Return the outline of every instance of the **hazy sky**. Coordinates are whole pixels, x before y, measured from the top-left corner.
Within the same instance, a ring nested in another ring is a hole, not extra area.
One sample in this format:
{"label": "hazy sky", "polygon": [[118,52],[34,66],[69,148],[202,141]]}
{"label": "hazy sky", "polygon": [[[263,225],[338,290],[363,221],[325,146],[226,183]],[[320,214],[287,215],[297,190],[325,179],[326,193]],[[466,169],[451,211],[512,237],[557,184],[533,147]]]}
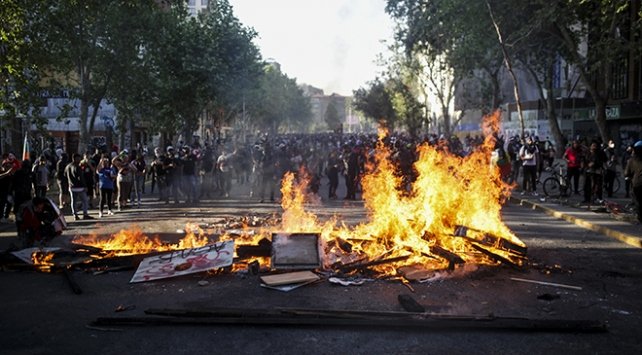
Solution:
{"label": "hazy sky", "polygon": [[337,93],[343,95],[348,95],[374,78],[382,69],[376,66],[375,61],[378,53],[384,53],[386,46],[381,40],[391,41],[393,30],[392,20],[385,14],[385,0],[228,0],[234,9],[234,13],[244,25],[255,28],[259,37],[255,41],[260,49],[264,59],[272,58],[281,64],[281,70],[291,78],[296,78],[298,83],[305,83],[323,89],[326,94]]}

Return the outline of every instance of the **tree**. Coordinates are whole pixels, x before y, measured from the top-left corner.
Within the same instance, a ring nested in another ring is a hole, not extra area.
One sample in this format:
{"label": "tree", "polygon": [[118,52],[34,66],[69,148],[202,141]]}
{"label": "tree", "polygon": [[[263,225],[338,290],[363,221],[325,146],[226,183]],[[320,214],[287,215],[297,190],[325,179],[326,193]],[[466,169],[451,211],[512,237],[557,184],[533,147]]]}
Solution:
{"label": "tree", "polygon": [[303,130],[312,116],[309,98],[305,97],[302,90],[298,86],[295,79],[290,78],[281,72],[279,64],[274,63],[265,64],[263,76],[261,76],[259,85],[257,89],[252,91],[249,102],[249,108],[252,114],[255,119],[254,123],[257,128],[269,131],[272,134],[285,131]]}
{"label": "tree", "polygon": [[324,115],[324,119],[329,129],[335,132],[342,132],[342,124],[337,108],[333,102],[329,102]]}
{"label": "tree", "polygon": [[407,58],[406,63],[418,77],[424,88],[432,92],[439,103],[444,129],[449,134],[458,121],[450,118],[450,108],[455,96],[455,90],[461,89],[463,80],[472,78],[479,80],[481,89],[477,96],[483,96],[482,100],[476,99],[474,104],[484,112],[490,112],[500,106],[502,98],[500,80],[502,62],[501,53],[489,17],[479,16],[487,12],[483,3],[457,0],[388,0],[386,10],[397,23],[395,40],[404,49]]}
{"label": "tree", "polygon": [[[9,0],[5,0],[0,7],[0,119],[2,123],[2,129],[8,128],[13,135],[14,141],[22,144],[22,130],[34,123],[39,127],[43,126],[44,122],[38,110],[34,110],[42,100],[42,95],[45,89],[40,83],[40,74],[38,69],[46,60],[42,49],[37,41],[29,40],[34,38],[33,32],[30,32],[30,24],[36,14],[40,13],[46,5],[40,2]],[[4,152],[5,137],[0,137],[0,151]],[[19,149],[15,143],[13,149]]]}
{"label": "tree", "polygon": [[383,127],[389,130],[394,130],[397,117],[390,93],[386,88],[385,84],[379,77],[373,81],[368,83],[368,88],[360,88],[353,92],[354,99],[353,102],[353,107],[357,110],[361,111],[364,115],[373,119]]}
{"label": "tree", "polygon": [[610,137],[606,123],[606,106],[612,94],[613,66],[627,61],[631,52],[637,58],[641,52],[639,32],[642,18],[642,14],[632,14],[631,1],[627,0],[602,0],[592,1],[571,0],[564,2],[555,2],[546,6],[542,5],[537,17],[547,18],[553,23],[557,33],[567,52],[567,60],[576,66],[581,80],[594,101],[596,111],[595,122],[602,140],[607,141]]}

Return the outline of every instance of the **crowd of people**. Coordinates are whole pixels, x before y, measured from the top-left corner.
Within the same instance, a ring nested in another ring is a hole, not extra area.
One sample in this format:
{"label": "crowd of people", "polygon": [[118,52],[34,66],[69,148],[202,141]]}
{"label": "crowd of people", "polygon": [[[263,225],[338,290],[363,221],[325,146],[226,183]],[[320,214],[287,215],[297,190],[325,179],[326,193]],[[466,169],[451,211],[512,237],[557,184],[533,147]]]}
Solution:
{"label": "crowd of people", "polygon": [[[202,199],[229,198],[234,185],[245,185],[250,197],[262,202],[275,201],[278,195],[281,177],[287,172],[307,175],[309,192],[330,200],[339,199],[356,200],[360,190],[360,179],[369,160],[373,159],[377,140],[376,135],[290,134],[273,136],[262,135],[252,142],[241,144],[219,142],[169,145],[155,148],[152,154],[146,155],[146,150],[95,149],[84,154],[67,154],[59,150],[54,154],[43,154],[33,161],[19,160],[11,153],[4,155],[0,172],[0,210],[3,222],[7,222],[12,210],[18,220],[22,215],[21,206],[38,198],[36,207],[48,196],[55,198],[58,209],[69,209],[74,219],[93,219],[90,210],[96,210],[99,219],[126,208],[141,207],[146,191],[165,204],[173,203],[198,204]],[[580,194],[580,177],[582,177],[584,202],[602,200],[603,185],[609,198],[613,193],[613,182],[618,164],[625,168],[627,198],[631,192],[639,199],[642,182],[636,161],[642,159],[642,141],[631,147],[620,157],[612,140],[603,146],[599,140],[589,142],[576,140],[562,153],[568,168],[567,181],[573,193]],[[551,169],[557,152],[548,138],[542,141],[532,136],[514,136],[505,141],[502,136],[497,138],[494,161],[500,166],[503,177],[508,183],[517,183],[521,175],[522,194],[537,194],[537,183],[542,170]],[[416,177],[413,169],[417,145],[425,143],[452,154],[466,156],[484,141],[481,137],[468,136],[463,139],[434,135],[415,137],[399,134],[383,139],[405,189]],[[343,182],[346,195],[338,196],[339,187]],[[327,183],[327,189],[322,187],[321,180]]]}

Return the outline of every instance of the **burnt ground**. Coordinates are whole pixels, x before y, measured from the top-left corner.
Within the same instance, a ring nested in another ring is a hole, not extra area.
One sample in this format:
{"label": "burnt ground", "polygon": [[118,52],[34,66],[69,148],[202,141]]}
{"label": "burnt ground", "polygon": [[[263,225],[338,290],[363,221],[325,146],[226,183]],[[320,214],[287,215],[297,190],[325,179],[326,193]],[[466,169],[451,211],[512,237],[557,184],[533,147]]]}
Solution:
{"label": "burnt ground", "polygon": [[[201,274],[137,284],[129,284],[133,270],[98,275],[77,271],[72,274],[83,291],[80,295],[73,294],[63,274],[49,274],[27,271],[0,271],[0,354],[106,354],[153,353],[176,354],[190,353],[351,354],[461,354],[488,353],[517,354],[629,354],[638,353],[642,345],[639,327],[642,322],[642,255],[639,249],[524,207],[510,204],[503,209],[505,222],[528,246],[530,265],[522,271],[506,267],[484,267],[461,276],[425,284],[413,283],[410,288],[398,281],[381,280],[350,287],[337,286],[326,281],[302,287],[287,293],[261,288],[258,277],[241,273],[210,275]],[[183,308],[202,309],[218,307],[251,308],[274,308],[283,307],[350,310],[403,311],[397,300],[399,294],[409,294],[422,305],[437,308],[441,314],[484,317],[489,315],[541,319],[589,319],[607,323],[608,332],[596,334],[499,330],[416,329],[399,327],[331,326],[192,326],[180,325],[158,326],[108,326],[101,329],[87,326],[98,317],[142,316],[147,308]],[[186,221],[206,223],[228,216],[281,211],[277,204],[262,204],[246,199],[203,202],[199,207],[165,205],[150,201],[141,209],[132,209],[102,220],[71,222],[67,236],[91,232],[108,233],[135,225],[149,233],[173,232],[183,228]],[[336,213],[349,222],[357,222],[365,217],[359,202],[329,201],[316,208],[325,217]],[[582,291],[512,281],[513,277],[579,286]],[[14,241],[13,232],[5,227],[0,235],[0,251]],[[116,313],[119,306],[130,309]],[[552,300],[537,299],[547,294]],[[204,287],[198,284],[203,280],[209,281]]]}

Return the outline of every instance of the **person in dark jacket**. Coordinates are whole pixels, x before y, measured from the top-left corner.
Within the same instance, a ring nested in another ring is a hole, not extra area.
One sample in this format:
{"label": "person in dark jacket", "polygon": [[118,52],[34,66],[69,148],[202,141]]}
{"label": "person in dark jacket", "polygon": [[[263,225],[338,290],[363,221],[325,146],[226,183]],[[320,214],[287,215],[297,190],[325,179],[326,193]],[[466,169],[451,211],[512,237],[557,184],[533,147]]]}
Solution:
{"label": "person in dark jacket", "polygon": [[94,219],[88,213],[88,204],[89,204],[87,192],[87,184],[84,177],[84,173],[80,163],[82,158],[81,154],[73,154],[73,161],[67,165],[64,173],[69,185],[69,190],[71,194],[71,209],[74,216],[75,220],[79,219],[76,203],[80,200],[82,205],[83,219]]}
{"label": "person in dark jacket", "polygon": [[631,187],[635,203],[636,203],[638,220],[642,223],[642,139],[634,144],[632,157],[628,160],[624,174],[626,179],[631,181]]}

